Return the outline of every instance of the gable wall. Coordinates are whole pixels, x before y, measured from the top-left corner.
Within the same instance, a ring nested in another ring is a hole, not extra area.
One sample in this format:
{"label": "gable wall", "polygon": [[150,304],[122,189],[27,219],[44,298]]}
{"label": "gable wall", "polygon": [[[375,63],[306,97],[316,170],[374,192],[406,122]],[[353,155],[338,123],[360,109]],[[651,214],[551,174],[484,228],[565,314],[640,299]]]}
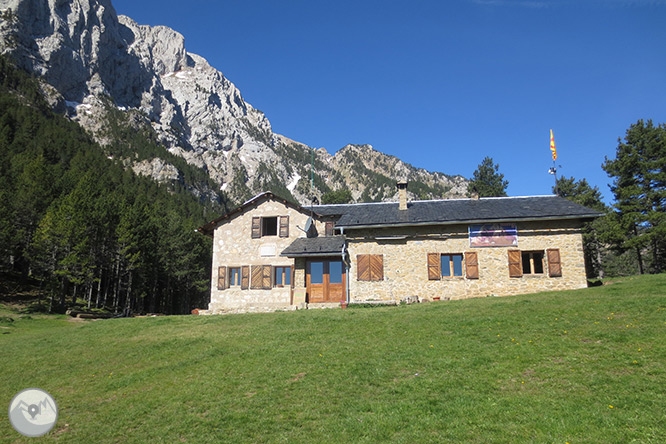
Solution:
{"label": "gable wall", "polygon": [[[352,302],[375,300],[400,300],[410,296],[431,299],[436,296],[446,299],[460,299],[472,297],[499,296],[529,293],[533,292],[582,288],[587,286],[585,270],[580,221],[547,221],[518,223],[518,247],[499,247],[471,248],[469,244],[468,225],[417,227],[346,231],[351,262],[350,277],[350,294]],[[522,250],[543,250],[557,248],[560,252],[562,277],[548,277],[547,264],[543,275],[525,275],[519,278],[509,277],[508,260],[508,250],[516,248]],[[468,279],[464,277],[456,277],[428,280],[427,253],[464,253],[472,250],[477,253],[479,268],[479,279]],[[371,282],[357,280],[357,254],[383,254],[384,280]],[[403,234],[412,235],[443,234],[445,239],[375,240],[371,238]]]}
{"label": "gable wall", "polygon": [[[219,266],[234,267],[249,265],[291,266],[293,271],[294,260],[286,257],[281,257],[280,253],[299,237],[305,237],[305,233],[296,227],[304,227],[309,215],[273,199],[268,199],[255,206],[237,214],[217,227],[214,232],[213,247],[213,266],[211,280],[211,297],[209,309],[213,314],[235,309],[252,307],[271,308],[288,307],[291,303],[291,288],[253,289],[242,290],[235,287],[217,290]],[[274,216],[289,216],[289,237],[267,236],[256,239],[251,238],[253,217],[272,217]],[[321,234],[324,228],[322,223],[315,221],[315,225]]]}

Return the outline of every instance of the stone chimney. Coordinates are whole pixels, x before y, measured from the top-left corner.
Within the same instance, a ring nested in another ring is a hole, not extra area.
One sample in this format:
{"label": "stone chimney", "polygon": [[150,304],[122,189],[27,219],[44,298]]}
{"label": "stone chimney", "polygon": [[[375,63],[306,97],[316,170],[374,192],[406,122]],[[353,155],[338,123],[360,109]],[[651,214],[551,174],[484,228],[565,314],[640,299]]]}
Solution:
{"label": "stone chimney", "polygon": [[406,180],[402,180],[396,183],[399,193],[399,210],[404,211],[402,210],[407,210],[407,186],[408,184]]}

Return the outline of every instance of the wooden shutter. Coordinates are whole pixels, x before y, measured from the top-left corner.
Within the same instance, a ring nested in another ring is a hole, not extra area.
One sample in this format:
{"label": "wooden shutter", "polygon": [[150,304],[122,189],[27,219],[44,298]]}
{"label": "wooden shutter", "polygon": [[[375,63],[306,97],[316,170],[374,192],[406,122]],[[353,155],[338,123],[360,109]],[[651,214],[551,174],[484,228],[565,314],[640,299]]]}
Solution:
{"label": "wooden shutter", "polygon": [[325,222],[325,235],[328,236],[333,236],[334,234],[334,222],[330,221],[326,221],[328,222]]}
{"label": "wooden shutter", "polygon": [[263,268],[262,288],[265,289],[271,289],[272,285],[272,266],[268,265],[264,265]]}
{"label": "wooden shutter", "polygon": [[465,259],[466,275],[467,279],[479,279],[479,275],[478,258],[476,252],[465,252]]}
{"label": "wooden shutter", "polygon": [[560,253],[559,249],[547,249],[547,256],[549,277],[562,277],[562,272],[560,258]]}
{"label": "wooden shutter", "polygon": [[222,266],[218,267],[218,277],[217,288],[218,290],[222,290],[226,289],[226,281],[227,267],[225,266]]}
{"label": "wooden shutter", "polygon": [[252,219],[251,232],[251,238],[261,238],[261,217],[253,217]]}
{"label": "wooden shutter", "polygon": [[252,265],[251,268],[251,289],[263,289],[263,266],[259,265]]}
{"label": "wooden shutter", "polygon": [[370,279],[373,281],[382,281],[384,276],[383,273],[383,255],[370,255],[370,275],[371,273]]}
{"label": "wooden shutter", "polygon": [[428,280],[441,280],[441,261],[439,253],[427,253],[427,258]]}
{"label": "wooden shutter", "polygon": [[357,255],[357,280],[362,281],[371,281],[370,266],[370,255],[364,255]]}
{"label": "wooden shutter", "polygon": [[510,277],[522,277],[523,273],[522,272],[522,265],[521,250],[508,250],[509,273]]}
{"label": "wooden shutter", "polygon": [[241,269],[241,290],[246,290],[249,288],[250,274],[250,267],[248,266],[242,266]]}
{"label": "wooden shutter", "polygon": [[289,236],[289,216],[280,216],[279,219],[279,237],[284,238],[288,238]]}

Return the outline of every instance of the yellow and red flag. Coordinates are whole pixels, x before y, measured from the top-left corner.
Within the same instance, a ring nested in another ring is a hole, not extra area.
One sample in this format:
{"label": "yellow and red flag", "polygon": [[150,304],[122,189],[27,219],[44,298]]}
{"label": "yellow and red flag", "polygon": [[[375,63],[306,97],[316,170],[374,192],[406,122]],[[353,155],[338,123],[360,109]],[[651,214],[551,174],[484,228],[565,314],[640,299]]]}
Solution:
{"label": "yellow and red flag", "polygon": [[552,153],[553,162],[554,161],[557,159],[557,154],[555,146],[554,138],[552,128],[550,131],[550,149]]}

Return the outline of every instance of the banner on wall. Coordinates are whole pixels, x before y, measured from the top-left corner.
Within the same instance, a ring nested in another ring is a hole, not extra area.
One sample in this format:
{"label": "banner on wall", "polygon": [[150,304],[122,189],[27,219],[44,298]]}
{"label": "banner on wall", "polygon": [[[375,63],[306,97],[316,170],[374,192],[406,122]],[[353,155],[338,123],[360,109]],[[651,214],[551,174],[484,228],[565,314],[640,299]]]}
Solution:
{"label": "banner on wall", "polygon": [[497,223],[495,224],[484,224],[470,225],[469,229],[470,247],[517,247],[518,243],[517,228],[516,224],[509,224]]}

